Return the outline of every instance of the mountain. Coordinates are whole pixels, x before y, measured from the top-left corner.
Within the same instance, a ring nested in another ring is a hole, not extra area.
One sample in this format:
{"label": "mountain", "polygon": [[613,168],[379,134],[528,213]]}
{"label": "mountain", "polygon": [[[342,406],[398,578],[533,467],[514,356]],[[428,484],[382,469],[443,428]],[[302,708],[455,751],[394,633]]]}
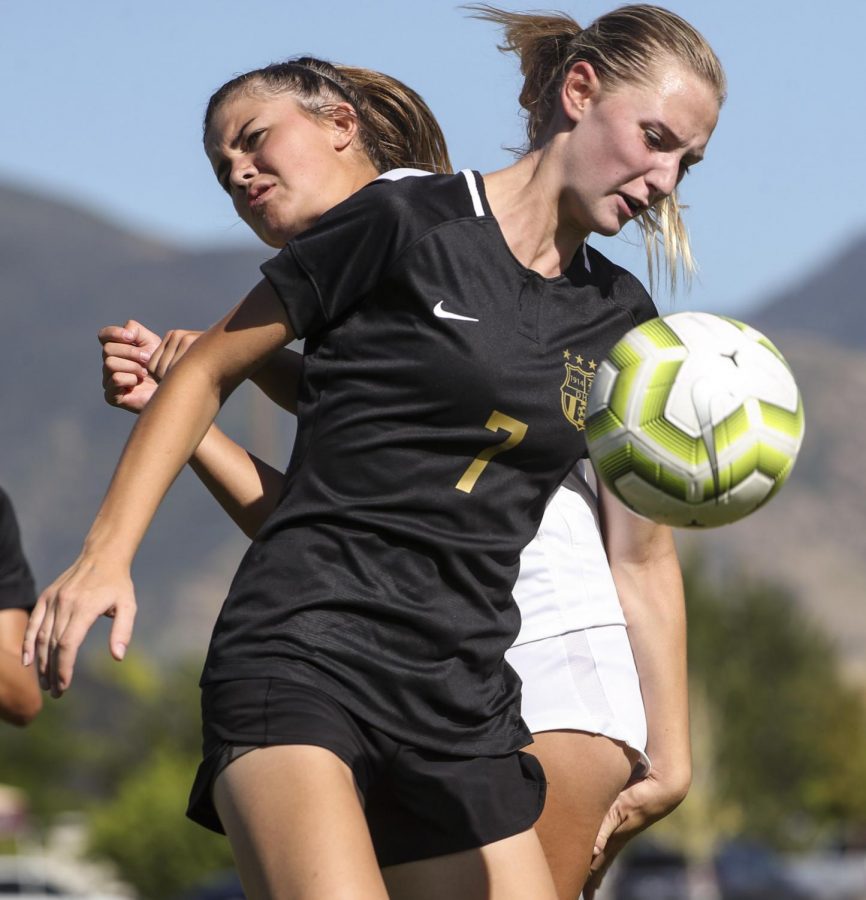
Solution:
{"label": "mountain", "polygon": [[[229,309],[259,277],[258,266],[270,253],[246,250],[190,251],[140,236],[75,206],[0,185],[0,480],[13,498],[21,523],[26,549],[40,586],[46,584],[73,560],[105,490],[124,441],[134,421],[132,416],[107,406],[102,397],[97,328],[135,317],[158,332],[173,327],[205,327]],[[190,473],[183,473],[165,501],[135,563],[139,610],[136,633],[141,644],[165,653],[204,648],[215,613],[246,542]],[[228,402],[219,420],[229,432],[278,466],[284,466],[293,433],[290,416],[278,417],[252,388],[244,388]]]}
{"label": "mountain", "polygon": [[[105,405],[102,396],[97,328],[135,316],[159,332],[170,327],[202,327],[219,317],[259,276],[258,265],[270,251],[193,251],[143,237],[72,205],[0,185],[0,481],[15,500],[28,553],[41,586],[72,562],[98,505],[133,419]],[[679,532],[682,554],[698,553],[721,581],[731,571],[782,582],[837,641],[850,673],[866,681],[866,470],[860,461],[866,435],[862,398],[866,392],[866,311],[861,286],[866,283],[866,235],[797,284],[779,292],[745,316],[779,346],[793,368],[804,398],[807,437],[789,483],[769,505],[737,524],[701,533]],[[189,472],[174,485],[140,551],[135,570],[139,607],[135,644],[165,656],[204,651],[214,618],[247,543]],[[286,464],[293,435],[291,417],[278,414],[251,387],[230,400],[220,418],[227,431],[277,466]],[[90,637],[87,653],[104,653],[104,637]]]}
{"label": "mountain", "polygon": [[861,235],[835,256],[796,283],[788,286],[766,301],[750,318],[750,323],[769,336],[796,332],[810,337],[819,337],[848,348],[866,349],[866,235]]}

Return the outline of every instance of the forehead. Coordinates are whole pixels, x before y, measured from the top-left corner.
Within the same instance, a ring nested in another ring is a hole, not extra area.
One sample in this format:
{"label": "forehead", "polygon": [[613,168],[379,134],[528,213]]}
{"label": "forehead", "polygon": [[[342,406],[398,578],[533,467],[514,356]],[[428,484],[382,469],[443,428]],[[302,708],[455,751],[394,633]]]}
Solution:
{"label": "forehead", "polygon": [[717,122],[719,114],[719,102],[716,89],[702,77],[678,64],[672,63],[668,65],[659,65],[653,74],[645,80],[618,85],[610,91],[610,98],[630,107],[639,115],[659,119],[689,144],[704,144],[709,138]]}
{"label": "forehead", "polygon": [[286,117],[300,113],[300,107],[294,96],[289,93],[269,93],[254,88],[239,90],[224,100],[213,114],[204,136],[205,151],[209,158],[227,152],[237,140],[245,126],[264,115]]}

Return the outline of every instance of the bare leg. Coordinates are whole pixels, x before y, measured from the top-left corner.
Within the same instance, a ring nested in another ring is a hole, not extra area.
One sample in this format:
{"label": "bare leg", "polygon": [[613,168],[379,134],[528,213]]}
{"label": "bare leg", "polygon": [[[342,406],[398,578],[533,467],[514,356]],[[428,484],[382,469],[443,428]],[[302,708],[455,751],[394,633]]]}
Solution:
{"label": "bare leg", "polygon": [[549,781],[544,811],[535,826],[552,872],[559,900],[577,900],[588,876],[594,842],[604,816],[628,780],[637,757],[635,752],[605,737],[578,731],[552,731],[533,734],[534,743],[525,749],[540,760]]}
{"label": "bare leg", "polygon": [[537,835],[532,829],[477,849],[385,868],[382,872],[392,900],[531,900],[556,900],[555,888]]}
{"label": "bare leg", "polygon": [[387,896],[375,856],[351,769],[332,752],[312,745],[271,746],[253,750],[226,766],[214,784],[214,801],[230,842],[248,900],[386,900]]}

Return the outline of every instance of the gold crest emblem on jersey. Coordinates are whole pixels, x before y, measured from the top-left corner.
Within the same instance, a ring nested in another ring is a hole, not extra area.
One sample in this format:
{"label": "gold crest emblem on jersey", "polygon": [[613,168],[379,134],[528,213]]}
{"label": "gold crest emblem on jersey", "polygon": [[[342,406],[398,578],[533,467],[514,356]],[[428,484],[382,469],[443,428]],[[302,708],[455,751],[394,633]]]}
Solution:
{"label": "gold crest emblem on jersey", "polygon": [[584,359],[579,355],[572,357],[569,351],[564,351],[566,375],[561,388],[561,398],[563,412],[568,421],[572,423],[579,432],[585,430],[585,420],[589,391],[592,384],[597,366],[594,360],[590,360],[587,368],[584,368]]}

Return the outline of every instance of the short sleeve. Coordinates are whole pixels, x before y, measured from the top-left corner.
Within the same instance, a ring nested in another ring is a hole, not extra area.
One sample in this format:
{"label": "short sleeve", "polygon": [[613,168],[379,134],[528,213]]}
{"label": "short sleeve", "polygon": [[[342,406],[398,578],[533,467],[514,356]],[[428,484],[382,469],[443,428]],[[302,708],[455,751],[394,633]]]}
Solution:
{"label": "short sleeve", "polygon": [[21,546],[19,530],[11,502],[5,493],[0,489],[0,610],[13,608],[31,610],[35,604],[35,584]]}
{"label": "short sleeve", "polygon": [[278,255],[261,266],[262,272],[278,294],[297,338],[314,335],[342,316],[373,290],[391,264],[414,239],[411,211],[408,201],[393,183],[375,181],[323,215],[314,226],[288,243]]}

